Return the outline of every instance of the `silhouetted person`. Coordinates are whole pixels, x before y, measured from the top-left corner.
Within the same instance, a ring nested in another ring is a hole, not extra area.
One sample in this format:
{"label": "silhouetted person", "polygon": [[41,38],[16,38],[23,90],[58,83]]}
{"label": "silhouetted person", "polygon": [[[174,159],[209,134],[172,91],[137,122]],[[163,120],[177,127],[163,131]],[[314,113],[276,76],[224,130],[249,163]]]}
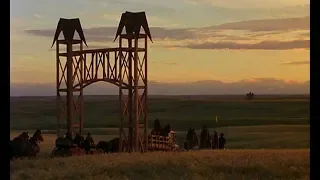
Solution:
{"label": "silhouetted person", "polygon": [[198,146],[198,139],[196,133],[194,129],[189,128],[189,131],[188,129],[186,140],[184,144],[184,148],[187,150],[189,150],[195,147],[196,146]]}
{"label": "silhouetted person", "polygon": [[224,135],[225,134],[221,133],[219,139],[219,149],[225,149],[226,139],[225,140]]}
{"label": "silhouetted person", "polygon": [[76,135],[73,141],[77,146],[81,148],[83,144],[84,140],[84,138],[78,133],[76,133]]}
{"label": "silhouetted person", "polygon": [[158,133],[159,133],[161,129],[161,125],[159,119],[156,119],[154,122],[154,131]]}
{"label": "silhouetted person", "polygon": [[65,135],[65,139],[70,140],[72,143],[73,139],[72,136],[68,131]]}
{"label": "silhouetted person", "polygon": [[200,149],[205,149],[209,147],[210,137],[208,130],[205,125],[204,125],[202,130],[200,138],[201,138],[200,141]]}
{"label": "silhouetted person", "polygon": [[90,132],[88,132],[86,139],[89,143],[90,147],[90,148],[95,147],[95,144]]}
{"label": "silhouetted person", "polygon": [[171,130],[170,124],[167,124],[167,125],[163,127],[160,131],[160,136],[163,136],[168,137],[169,134]]}
{"label": "silhouetted person", "polygon": [[212,138],[212,149],[218,149],[219,147],[219,139],[218,135],[216,131],[214,131],[214,134]]}
{"label": "silhouetted person", "polygon": [[87,135],[86,139],[84,141],[84,148],[87,153],[91,150],[90,149],[95,147],[95,143],[94,142],[90,132],[88,132]]}

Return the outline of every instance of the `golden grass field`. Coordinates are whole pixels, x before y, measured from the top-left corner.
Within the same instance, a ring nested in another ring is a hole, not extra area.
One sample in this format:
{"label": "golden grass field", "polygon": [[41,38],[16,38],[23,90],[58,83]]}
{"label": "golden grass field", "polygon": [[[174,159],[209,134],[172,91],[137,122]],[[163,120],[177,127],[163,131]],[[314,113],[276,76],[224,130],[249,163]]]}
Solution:
{"label": "golden grass field", "polygon": [[[29,160],[27,159],[14,161],[13,170],[13,179],[18,180],[30,179],[35,180],[59,179],[84,180],[94,179],[98,180],[117,179],[131,179],[135,180],[146,179],[163,179],[167,180],[172,179],[228,179],[232,180],[243,179],[285,179],[289,180],[300,179],[309,179],[310,164],[309,157],[309,125],[272,125],[268,126],[226,127],[215,129],[219,132],[224,132],[227,139],[227,146],[228,150],[222,151],[216,151],[208,150],[193,152],[179,152],[174,153],[156,152],[144,154],[136,153],[111,154],[95,156],[91,156],[63,158],[51,158],[50,155],[53,148],[56,137],[54,134],[44,134],[45,141],[40,145],[41,151],[36,160]],[[100,135],[93,135],[94,141],[107,140],[115,137],[116,129],[104,128],[106,129],[88,129],[95,134]],[[178,131],[176,136],[184,137],[186,132]],[[16,131],[12,131],[11,138],[17,136],[20,132]],[[29,130],[30,135],[34,132]],[[197,130],[197,134],[201,133]]]}
{"label": "golden grass field", "polygon": [[111,179],[120,180],[124,179],[141,180],[163,180],[190,179],[194,180],[215,179],[225,179],[236,180],[240,179],[247,180],[257,179],[261,180],[268,179],[282,179],[293,180],[298,179],[305,180],[309,179],[310,164],[309,159],[309,149],[293,150],[288,149],[284,150],[232,150],[216,151],[208,150],[193,152],[181,152],[173,153],[157,152],[144,154],[138,153],[111,154],[95,156],[91,155],[79,157],[59,158],[42,158],[34,160],[18,160],[14,162],[13,180],[21,179],[44,180],[66,179],[75,180],[88,180],[92,179],[99,180],[106,180]]}

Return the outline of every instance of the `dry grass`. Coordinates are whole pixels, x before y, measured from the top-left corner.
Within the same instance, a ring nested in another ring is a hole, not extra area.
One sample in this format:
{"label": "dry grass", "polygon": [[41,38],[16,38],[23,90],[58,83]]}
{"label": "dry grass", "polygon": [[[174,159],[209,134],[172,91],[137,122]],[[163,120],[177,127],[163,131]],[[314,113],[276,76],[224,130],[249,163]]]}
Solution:
{"label": "dry grass", "polygon": [[[243,179],[286,179],[290,180],[299,179],[309,179],[310,162],[309,159],[309,140],[310,126],[298,125],[291,126],[277,125],[271,126],[226,127],[222,128],[217,128],[218,132],[225,132],[227,139],[227,147],[231,149],[237,148],[239,150],[213,151],[207,151],[176,153],[161,153],[161,152],[145,154],[112,154],[96,156],[89,156],[51,159],[50,155],[53,148],[56,137],[54,134],[44,134],[45,141],[40,145],[41,151],[36,160],[18,160],[14,162],[14,166],[13,179],[21,180],[28,179],[36,180],[73,179],[77,180],[92,179],[102,180],[115,179],[135,179],[140,180],[157,179],[161,180],[180,179],[228,179],[232,180]],[[90,129],[90,132],[98,133],[93,135],[95,141],[106,140],[110,139],[116,136],[118,130],[107,128],[109,129]],[[186,132],[177,131],[177,136],[186,136]],[[11,133],[11,139],[21,133],[16,131]],[[241,149],[258,148],[257,150],[241,150]],[[31,135],[34,131],[29,131]],[[201,132],[197,130],[197,135]]]}
{"label": "dry grass", "polygon": [[[13,179],[19,180],[30,179],[34,180],[67,179],[76,180],[95,179],[99,180],[118,179],[135,179],[140,180],[157,179],[161,180],[180,179],[228,179],[232,180],[245,179],[286,179],[290,180],[299,179],[309,179],[310,162],[309,161],[309,140],[310,126],[299,125],[293,126],[276,125],[274,126],[257,126],[216,128],[220,132],[225,132],[227,139],[227,147],[231,149],[239,149],[237,150],[215,151],[207,151],[176,153],[165,153],[161,152],[144,154],[112,154],[96,156],[90,156],[63,158],[50,158],[56,136],[52,134],[44,134],[45,141],[40,145],[41,151],[36,160],[18,160],[14,162]],[[93,136],[95,141],[107,140],[116,136],[117,131],[113,129],[90,129],[90,132],[97,132]],[[177,136],[185,136],[186,132],[177,131]],[[16,136],[21,132],[11,132],[11,138]],[[29,131],[31,135],[34,131]],[[251,151],[247,148],[253,148]]]}
{"label": "dry grass", "polygon": [[232,180],[245,179],[286,179],[290,180],[299,179],[309,179],[310,164],[309,159],[309,149],[304,149],[300,150],[236,150],[214,151],[182,152],[184,153],[166,153],[160,152],[144,154],[137,153],[127,154],[112,154],[96,156],[90,156],[63,158],[39,158],[35,160],[18,160],[14,162],[13,180],[21,179],[44,180],[69,179],[79,180],[90,179],[102,180],[115,179],[129,179],[138,180],[159,179],[172,180],[181,179],[228,179]]}

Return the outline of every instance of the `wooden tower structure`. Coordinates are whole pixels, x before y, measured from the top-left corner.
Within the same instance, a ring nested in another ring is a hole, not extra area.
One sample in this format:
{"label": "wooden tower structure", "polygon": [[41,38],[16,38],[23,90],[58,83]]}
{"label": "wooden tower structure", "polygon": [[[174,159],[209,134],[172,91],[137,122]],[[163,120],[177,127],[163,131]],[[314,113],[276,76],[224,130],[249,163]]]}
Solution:
{"label": "wooden tower structure", "polygon": [[[131,152],[135,151],[142,152],[147,152],[148,148],[148,131],[147,108],[148,87],[147,70],[147,48],[148,37],[152,41],[145,13],[141,12],[137,13],[126,12],[122,14],[115,40],[119,36],[119,46],[116,48],[110,48],[83,50],[83,44],[87,45],[81,26],[79,19],[60,19],[58,24],[53,43],[56,43],[56,88],[57,92],[56,96],[57,108],[57,136],[61,136],[61,130],[65,121],[67,132],[73,135],[77,132],[83,135],[84,121],[84,98],[83,89],[93,83],[102,81],[113,84],[119,87],[119,100],[120,104],[119,125],[119,150],[122,152]],[[74,31],[78,32],[80,39],[74,39]],[[63,32],[64,38],[59,40],[59,32]],[[140,27],[144,28],[145,34],[140,34]],[[126,33],[121,33],[124,27],[126,28]],[[65,52],[60,46],[65,46]],[[73,50],[75,46],[79,50]]]}

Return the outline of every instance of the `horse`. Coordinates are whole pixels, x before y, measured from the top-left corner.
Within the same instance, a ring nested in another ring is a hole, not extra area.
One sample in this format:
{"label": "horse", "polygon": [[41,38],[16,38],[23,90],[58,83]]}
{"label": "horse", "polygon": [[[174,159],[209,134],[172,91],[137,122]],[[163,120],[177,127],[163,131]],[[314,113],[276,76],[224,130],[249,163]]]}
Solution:
{"label": "horse", "polygon": [[36,154],[40,152],[40,149],[39,144],[44,141],[44,139],[42,133],[40,129],[37,129],[33,136],[29,139],[30,144],[31,143],[33,150],[34,148],[33,154],[34,152],[33,156],[36,157]]}
{"label": "horse", "polygon": [[16,158],[29,157],[36,157],[36,154],[40,152],[40,150],[39,143],[44,141],[42,133],[40,129],[37,129],[33,136],[29,139],[16,138],[11,141],[10,140],[11,154],[11,159]]}
{"label": "horse", "polygon": [[96,144],[96,149],[100,149],[104,151],[104,154],[109,153],[111,148],[111,143],[107,141],[99,141],[97,145]]}
{"label": "horse", "polygon": [[91,149],[95,149],[96,147],[96,146],[92,137],[91,138],[91,134],[88,132],[86,139],[84,141],[83,146],[86,152],[88,153]]}
{"label": "horse", "polygon": [[210,147],[210,137],[208,129],[207,130],[206,126],[203,126],[203,127],[200,138],[200,147],[198,148],[203,149],[211,148]]}
{"label": "horse", "polygon": [[119,152],[119,150],[120,138],[115,138],[109,141],[109,151],[110,153],[114,153]]}
{"label": "horse", "polygon": [[193,129],[189,128],[187,135],[186,141],[184,143],[184,147],[186,150],[195,149],[196,147],[197,145],[198,147],[198,139],[196,134],[195,129]]}
{"label": "horse", "polygon": [[[12,141],[15,140],[13,141],[25,140],[29,140],[29,137],[28,132],[22,132],[22,133],[13,139]],[[12,160],[14,156],[15,152],[14,154],[13,150],[11,143],[11,140],[10,143],[10,159]]]}
{"label": "horse", "polygon": [[250,92],[246,94],[246,96],[248,100],[252,100],[254,97],[254,93]]}
{"label": "horse", "polygon": [[104,153],[114,153],[119,152],[119,148],[120,138],[115,138],[109,141],[99,141],[96,147],[96,149],[100,149],[104,151]]}
{"label": "horse", "polygon": [[14,140],[20,139],[27,140],[30,138],[28,134],[28,132],[22,132],[21,134],[14,138]]}

